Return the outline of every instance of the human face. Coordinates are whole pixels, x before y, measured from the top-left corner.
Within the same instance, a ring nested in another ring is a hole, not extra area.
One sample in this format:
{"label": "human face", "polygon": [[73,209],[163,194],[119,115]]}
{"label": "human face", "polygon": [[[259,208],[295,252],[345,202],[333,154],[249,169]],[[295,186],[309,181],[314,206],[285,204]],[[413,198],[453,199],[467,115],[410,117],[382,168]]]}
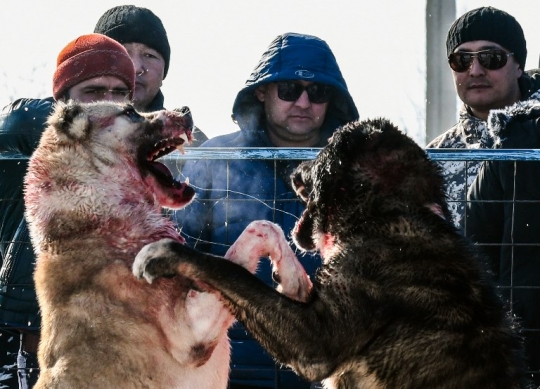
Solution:
{"label": "human face", "polygon": [[136,75],[136,81],[133,102],[136,109],[144,112],[150,104],[157,94],[161,86],[164,77],[165,61],[161,54],[155,50],[141,43],[123,43],[134,64]]}
{"label": "human face", "polygon": [[[315,145],[319,142],[320,136],[320,129],[324,121],[328,105],[328,103],[311,103],[306,90],[303,91],[299,98],[295,101],[290,102],[279,99],[277,92],[277,83],[271,83],[262,85],[256,89],[255,93],[259,101],[263,102],[265,113],[268,136],[274,145],[280,147],[310,147]],[[311,82],[303,81],[294,81],[306,86],[312,84]]]}
{"label": "human face", "polygon": [[82,103],[86,103],[98,101],[112,101],[121,103],[125,103],[129,102],[129,93],[130,91],[125,82],[114,76],[100,76],[83,81],[70,88],[67,93],[67,96],[72,99]]}
{"label": "human face", "polygon": [[[452,71],[456,90],[459,97],[471,110],[474,115],[482,120],[486,120],[491,109],[499,109],[517,102],[521,97],[517,80],[522,75],[523,71],[513,56],[509,56],[505,66],[496,70],[489,70],[483,67],[475,57],[469,69],[463,72],[458,72]],[[496,43],[489,41],[478,40],[464,43],[457,47],[454,52],[462,51],[473,52],[490,49],[501,49],[509,53],[509,51]]]}

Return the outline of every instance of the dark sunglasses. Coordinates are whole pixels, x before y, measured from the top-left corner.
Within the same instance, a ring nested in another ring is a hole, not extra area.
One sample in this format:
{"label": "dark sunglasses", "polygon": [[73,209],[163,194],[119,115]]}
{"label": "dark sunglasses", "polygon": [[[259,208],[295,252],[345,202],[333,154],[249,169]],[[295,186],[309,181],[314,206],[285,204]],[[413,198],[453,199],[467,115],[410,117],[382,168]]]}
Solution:
{"label": "dark sunglasses", "polygon": [[332,95],[332,87],[324,84],[315,83],[305,86],[299,83],[291,81],[281,81],[276,83],[277,85],[277,93],[280,100],[291,102],[297,101],[304,91],[306,90],[310,102],[318,104],[330,102],[329,101]]}
{"label": "dark sunglasses", "polygon": [[489,50],[484,50],[476,52],[456,52],[449,55],[448,60],[450,67],[456,72],[464,72],[468,70],[472,64],[474,58],[476,57],[481,65],[486,69],[491,70],[495,70],[500,69],[506,65],[508,57],[515,53],[507,53],[503,50],[497,49],[491,49]]}

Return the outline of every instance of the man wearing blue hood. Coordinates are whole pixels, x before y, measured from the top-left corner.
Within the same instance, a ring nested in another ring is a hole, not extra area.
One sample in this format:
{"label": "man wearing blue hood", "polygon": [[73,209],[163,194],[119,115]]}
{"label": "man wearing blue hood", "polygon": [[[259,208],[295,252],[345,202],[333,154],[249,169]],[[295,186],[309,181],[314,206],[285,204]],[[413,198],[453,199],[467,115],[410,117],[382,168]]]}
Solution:
{"label": "man wearing blue hood", "polygon": [[[213,138],[200,147],[324,147],[336,128],[360,117],[333,54],[326,42],[314,36],[292,33],[287,33],[276,37],[262,57],[233,104],[233,120],[240,126],[240,131]],[[222,255],[252,220],[270,220],[280,225],[288,236],[303,208],[290,185],[289,176],[297,161],[241,160],[200,160],[187,161],[182,174],[197,188],[197,197],[194,203],[175,215],[189,244],[202,251]],[[302,381],[292,371],[276,366],[271,357],[248,335],[242,324],[238,323],[229,331],[232,345],[231,376],[229,388],[309,388],[309,384]],[[317,256],[304,255],[299,259],[311,276],[321,261]],[[262,262],[257,276],[272,284],[270,266]]]}

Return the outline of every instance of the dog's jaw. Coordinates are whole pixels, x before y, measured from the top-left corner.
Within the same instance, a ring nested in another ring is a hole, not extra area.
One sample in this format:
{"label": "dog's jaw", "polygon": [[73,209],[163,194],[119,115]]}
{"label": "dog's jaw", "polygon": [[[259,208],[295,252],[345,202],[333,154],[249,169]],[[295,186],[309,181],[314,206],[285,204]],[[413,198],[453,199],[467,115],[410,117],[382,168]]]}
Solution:
{"label": "dog's jaw", "polygon": [[308,209],[305,209],[303,213],[300,218],[296,223],[294,228],[292,232],[292,237],[294,242],[297,247],[303,251],[314,251],[317,247],[317,241],[313,236],[313,219]]}

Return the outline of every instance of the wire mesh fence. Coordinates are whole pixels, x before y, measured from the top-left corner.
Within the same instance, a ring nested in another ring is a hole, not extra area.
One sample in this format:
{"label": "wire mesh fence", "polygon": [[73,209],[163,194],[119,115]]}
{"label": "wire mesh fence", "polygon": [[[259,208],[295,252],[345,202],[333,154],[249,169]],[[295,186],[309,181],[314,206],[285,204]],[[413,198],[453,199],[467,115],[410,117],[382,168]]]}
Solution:
{"label": "wire mesh fence", "polygon": [[[205,168],[202,176],[189,176],[190,184],[197,189],[197,200],[183,211],[167,214],[182,225],[182,233],[193,247],[222,255],[250,221],[260,219],[270,220],[282,226],[287,235],[304,208],[288,184],[288,175],[293,167],[303,160],[313,159],[320,150],[315,148],[278,148],[274,149],[244,148],[188,148],[185,155],[174,153],[161,159],[176,177],[186,178],[185,161],[195,160]],[[17,376],[16,354],[19,349],[20,331],[38,331],[39,321],[32,319],[18,323],[7,320],[4,315],[6,300],[4,295],[14,291],[33,293],[33,283],[10,278],[14,271],[14,264],[9,265],[14,246],[32,250],[26,241],[13,241],[13,230],[17,228],[24,206],[22,196],[22,182],[27,160],[19,155],[1,154],[0,162],[0,250],[2,265],[0,272],[0,386]],[[540,161],[540,150],[468,150],[428,149],[428,156],[442,167],[447,185],[448,202],[456,225],[465,233],[469,219],[467,194],[484,161],[502,161],[512,164]],[[242,326],[235,325],[231,330],[232,348],[231,387],[248,382],[271,388],[309,388],[310,384],[301,382],[290,370],[276,364],[248,334]],[[507,250],[510,254],[509,277],[496,285],[511,312],[521,299],[532,299],[540,311],[540,274],[532,274],[524,283],[515,277],[515,271],[527,261],[540,262],[540,257],[517,258],[521,247],[540,246],[540,229],[537,241],[525,242],[514,236],[508,241],[479,244],[483,250]],[[539,312],[532,312],[521,330],[529,347],[540,347],[540,324],[537,320]],[[525,211],[539,203],[539,199],[502,199],[504,200],[482,199],[483,203],[502,202]],[[313,274],[318,264],[317,257],[300,257],[309,274]],[[257,275],[267,282],[272,283],[270,268],[263,265]],[[531,366],[531,374],[539,374],[540,366]],[[255,350],[254,355],[244,350]],[[21,180],[12,180],[18,175]],[[190,225],[184,225],[188,219]],[[32,317],[30,313],[24,317]]]}

